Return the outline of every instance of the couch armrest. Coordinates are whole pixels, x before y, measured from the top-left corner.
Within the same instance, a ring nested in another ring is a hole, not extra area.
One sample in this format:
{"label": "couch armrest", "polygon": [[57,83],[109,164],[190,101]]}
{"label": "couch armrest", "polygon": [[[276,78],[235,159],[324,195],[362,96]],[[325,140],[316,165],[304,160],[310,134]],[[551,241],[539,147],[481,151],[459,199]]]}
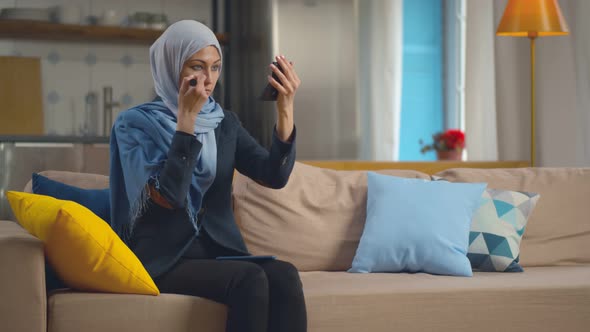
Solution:
{"label": "couch armrest", "polygon": [[15,222],[0,220],[0,331],[19,331],[46,332],[47,299],[46,294],[43,243],[25,230]]}

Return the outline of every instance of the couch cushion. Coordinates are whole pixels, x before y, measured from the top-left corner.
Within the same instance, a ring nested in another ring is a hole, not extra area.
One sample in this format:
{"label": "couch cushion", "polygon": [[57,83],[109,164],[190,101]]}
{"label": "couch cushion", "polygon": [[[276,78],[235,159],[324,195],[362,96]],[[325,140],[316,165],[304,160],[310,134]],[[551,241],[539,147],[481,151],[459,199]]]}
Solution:
{"label": "couch cushion", "polygon": [[342,272],[301,272],[308,311],[309,330],[326,332],[367,331],[377,332],[382,331],[470,331],[487,332],[508,330],[517,332],[570,331],[587,331],[590,324],[590,266],[569,267],[531,267],[520,273],[493,273],[478,272],[471,278],[436,276],[425,274],[353,274]]}
{"label": "couch cushion", "polygon": [[584,264],[590,263],[590,205],[588,201],[590,194],[590,168],[523,168],[519,169],[454,169],[441,172],[436,175],[451,181],[472,182],[487,182],[489,187],[494,188],[539,193],[541,197],[529,220],[521,243],[520,262],[522,266],[538,266]]}
{"label": "couch cushion", "polygon": [[[73,186],[86,189],[103,189],[109,187],[109,177],[104,175],[86,173],[63,171],[58,171],[48,170],[37,173],[50,179]],[[32,192],[32,180],[29,180],[23,191],[28,192]]]}
{"label": "couch cushion", "polygon": [[[309,332],[406,331],[464,331],[493,332],[508,329],[515,332],[586,331],[590,323],[590,266],[569,267],[532,267],[519,274],[505,274],[478,272],[471,278],[436,276],[425,274],[352,274],[344,272],[301,272],[301,278],[303,283],[308,314]],[[49,297],[48,332],[157,331],[225,331],[226,306],[201,298],[181,295],[163,294],[156,297],[148,296],[57,292]]]}
{"label": "couch cushion", "polygon": [[[338,171],[310,166],[297,162],[286,187],[280,190],[269,189],[261,186],[245,176],[237,174],[234,183],[233,191],[234,199],[234,213],[250,252],[257,255],[272,254],[295,265],[301,271],[342,271],[350,268],[363,230],[366,210],[367,186],[367,171]],[[384,170],[377,173],[413,178],[429,179],[428,175],[420,172],[399,170]]]}
{"label": "couch cushion", "polygon": [[225,331],[226,309],[224,305],[198,297],[170,294],[162,294],[156,297],[150,296],[64,292],[56,292],[49,297],[48,326],[48,332],[102,332],[106,331],[113,332],[160,332],[164,331],[185,332],[199,331],[216,332],[221,332]]}

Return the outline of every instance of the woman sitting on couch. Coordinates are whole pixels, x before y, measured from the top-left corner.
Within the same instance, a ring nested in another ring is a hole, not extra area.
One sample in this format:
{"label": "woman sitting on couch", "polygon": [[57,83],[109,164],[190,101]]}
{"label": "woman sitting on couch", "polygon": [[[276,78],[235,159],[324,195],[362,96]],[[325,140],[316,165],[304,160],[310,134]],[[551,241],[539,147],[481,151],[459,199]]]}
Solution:
{"label": "woman sitting on couch", "polygon": [[170,26],[150,48],[150,59],[157,99],[122,112],[113,126],[111,138],[111,226],[138,256],[162,292],[199,296],[228,305],[227,331],[305,331],[307,326],[304,297],[298,272],[292,264],[277,260],[256,261],[216,260],[217,256],[240,256],[249,255],[234,218],[231,206],[231,189],[234,169],[268,187],[281,188],[286,184],[295,161],[295,128],[293,122],[294,97],[300,82],[292,64],[283,55],[276,58],[283,71],[271,65],[280,82],[270,77],[268,82],[280,92],[277,101],[278,115],[270,152],[259,145],[242,126],[234,113],[222,110],[211,96],[222,69],[221,49],[213,32],[197,21],[180,21]]}

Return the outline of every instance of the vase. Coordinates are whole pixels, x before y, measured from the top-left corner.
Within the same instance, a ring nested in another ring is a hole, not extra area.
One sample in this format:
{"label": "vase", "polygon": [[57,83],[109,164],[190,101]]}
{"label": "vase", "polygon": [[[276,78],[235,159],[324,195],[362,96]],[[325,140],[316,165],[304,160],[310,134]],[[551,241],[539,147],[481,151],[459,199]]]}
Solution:
{"label": "vase", "polygon": [[462,150],[451,150],[447,151],[437,151],[437,159],[440,160],[449,160],[458,161],[462,160]]}

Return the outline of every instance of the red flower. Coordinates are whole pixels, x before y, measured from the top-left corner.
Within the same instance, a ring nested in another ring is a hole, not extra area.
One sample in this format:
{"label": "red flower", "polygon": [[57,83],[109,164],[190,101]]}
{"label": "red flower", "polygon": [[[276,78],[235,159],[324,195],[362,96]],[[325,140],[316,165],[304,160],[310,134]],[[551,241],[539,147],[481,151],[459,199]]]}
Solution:
{"label": "red flower", "polygon": [[459,130],[455,129],[450,129],[442,134],[441,139],[448,150],[452,150],[463,149],[465,146],[465,136],[463,132]]}
{"label": "red flower", "polygon": [[421,146],[422,144],[421,152],[424,153],[431,150],[442,151],[461,150],[465,148],[465,137],[464,133],[460,130],[456,129],[449,129],[444,132],[440,132],[433,135],[433,143],[429,145],[423,145],[423,141],[420,141]]}

